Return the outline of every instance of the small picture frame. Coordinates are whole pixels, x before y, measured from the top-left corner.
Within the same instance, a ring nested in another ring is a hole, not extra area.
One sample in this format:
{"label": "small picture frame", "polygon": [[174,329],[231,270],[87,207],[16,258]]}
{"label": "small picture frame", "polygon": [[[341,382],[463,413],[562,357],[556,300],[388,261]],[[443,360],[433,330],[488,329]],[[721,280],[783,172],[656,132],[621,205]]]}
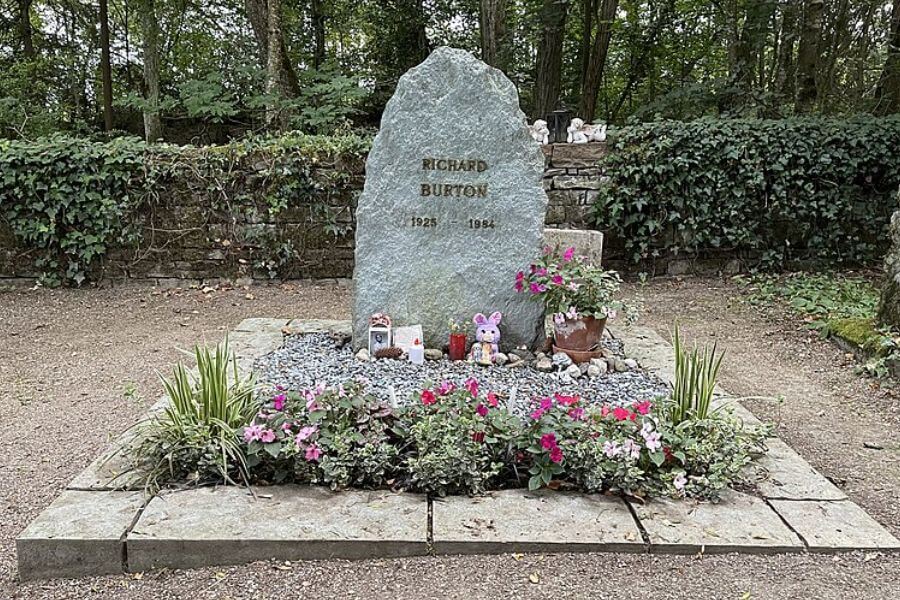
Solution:
{"label": "small picture frame", "polygon": [[377,351],[391,347],[393,342],[392,337],[392,329],[390,317],[382,313],[375,313],[369,318],[368,341],[368,350],[371,356],[374,356]]}

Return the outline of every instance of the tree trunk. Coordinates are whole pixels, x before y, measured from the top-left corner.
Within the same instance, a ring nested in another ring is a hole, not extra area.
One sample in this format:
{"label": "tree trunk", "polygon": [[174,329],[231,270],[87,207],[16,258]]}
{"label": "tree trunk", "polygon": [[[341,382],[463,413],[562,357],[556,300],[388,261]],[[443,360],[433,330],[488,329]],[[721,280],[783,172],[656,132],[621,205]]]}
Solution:
{"label": "tree trunk", "polygon": [[23,53],[26,59],[31,59],[35,57],[35,52],[33,38],[33,32],[30,19],[31,7],[34,0],[19,0],[18,4],[19,8],[19,13],[18,17],[19,23],[19,33],[21,40]]}
{"label": "tree trunk", "polygon": [[568,0],[544,0],[541,12],[542,34],[538,49],[533,104],[533,113],[536,118],[543,118],[557,108],[561,84],[562,48],[564,39],[566,18],[569,4]]}
{"label": "tree trunk", "polygon": [[313,26],[315,47],[314,48],[313,65],[316,70],[320,69],[323,65],[326,57],[325,42],[326,32],[325,27],[326,17],[324,13],[323,0],[311,0],[311,18]]}
{"label": "tree trunk", "polygon": [[798,15],[798,5],[797,0],[788,0],[783,10],[781,22],[781,37],[778,52],[775,82],[774,80],[775,93],[779,94],[783,99],[790,99],[794,98],[795,66],[794,57],[796,46]]}
{"label": "tree trunk", "polygon": [[282,116],[278,104],[278,100],[284,97],[286,89],[283,65],[284,61],[281,14],[281,0],[267,0],[267,37],[268,43],[267,54],[268,58],[267,63],[266,92],[270,97],[269,103],[266,108],[266,123],[269,128],[280,129],[282,124]]}
{"label": "tree trunk", "polygon": [[101,60],[102,102],[104,121],[104,127],[106,131],[112,130],[113,126],[112,99],[112,83],[110,57],[109,22],[108,17],[108,0],[99,0],[100,39],[101,51]]}
{"label": "tree trunk", "polygon": [[509,64],[509,56],[506,32],[506,0],[480,0],[480,39],[482,60],[490,65],[506,71]]}
{"label": "tree trunk", "polygon": [[875,109],[877,114],[886,114],[900,112],[900,0],[894,0],[888,38],[888,53],[876,91],[877,104]]}
{"label": "tree trunk", "polygon": [[[262,69],[267,70],[269,52],[268,15],[267,0],[244,0],[245,10],[256,40],[259,53],[259,63]],[[286,46],[282,35],[280,43],[283,72],[287,89],[293,97],[299,93],[299,82],[295,71],[289,59]]]}
{"label": "tree trunk", "polygon": [[159,140],[162,136],[162,128],[159,110],[159,26],[155,10],[155,0],[141,0],[140,6],[141,14],[141,26],[143,42],[143,65],[146,107],[143,112],[145,135],[146,141],[153,142]]}
{"label": "tree trunk", "polygon": [[596,0],[582,0],[582,34],[580,48],[579,47],[580,84],[583,88],[586,77],[589,63],[592,44],[593,26],[593,22],[596,9]]}
{"label": "tree trunk", "polygon": [[607,58],[613,25],[618,7],[618,0],[601,0],[600,11],[597,30],[589,60],[586,76],[582,87],[579,111],[579,115],[588,122],[593,121],[596,109],[596,102]]}
{"label": "tree trunk", "polygon": [[771,0],[751,0],[747,6],[743,25],[734,47],[729,54],[731,58],[731,68],[728,87],[720,105],[720,110],[728,110],[742,107],[750,99],[754,84],[759,58],[763,51],[768,34],[769,24],[775,11],[775,2]]}
{"label": "tree trunk", "polygon": [[794,110],[799,113],[807,113],[813,109],[818,99],[817,72],[824,6],[824,0],[805,0],[797,67],[797,96]]}

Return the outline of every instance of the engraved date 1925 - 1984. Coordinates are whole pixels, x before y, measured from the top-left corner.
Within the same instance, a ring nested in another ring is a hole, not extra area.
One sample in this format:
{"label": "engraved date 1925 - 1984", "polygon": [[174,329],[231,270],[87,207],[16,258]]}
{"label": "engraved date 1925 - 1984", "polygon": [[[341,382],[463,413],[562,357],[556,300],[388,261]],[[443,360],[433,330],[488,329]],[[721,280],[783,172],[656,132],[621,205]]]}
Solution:
{"label": "engraved date 1925 - 1984", "polygon": [[[477,230],[482,229],[496,229],[495,219],[481,218],[470,218],[463,222],[468,228]],[[410,216],[408,223],[413,227],[428,228],[435,228],[438,224],[438,218],[430,216],[416,216]]]}

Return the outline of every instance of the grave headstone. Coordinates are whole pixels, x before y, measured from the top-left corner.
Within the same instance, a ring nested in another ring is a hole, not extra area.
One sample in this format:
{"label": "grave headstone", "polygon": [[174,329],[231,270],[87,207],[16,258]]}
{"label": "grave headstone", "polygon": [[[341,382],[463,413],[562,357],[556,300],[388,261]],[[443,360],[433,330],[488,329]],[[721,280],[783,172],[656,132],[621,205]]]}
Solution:
{"label": "grave headstone", "polygon": [[449,319],[469,318],[476,313],[502,312],[502,342],[505,347],[536,344],[542,332],[541,306],[513,289],[515,273],[539,255],[547,200],[541,181],[545,159],[539,145],[530,137],[514,86],[502,73],[461,50],[442,47],[402,77],[383,114],[381,127],[368,157],[365,187],[358,203],[355,258],[354,343],[357,348],[365,344],[368,315],[379,311],[389,314],[396,325],[422,324],[426,347],[441,347],[447,343]]}

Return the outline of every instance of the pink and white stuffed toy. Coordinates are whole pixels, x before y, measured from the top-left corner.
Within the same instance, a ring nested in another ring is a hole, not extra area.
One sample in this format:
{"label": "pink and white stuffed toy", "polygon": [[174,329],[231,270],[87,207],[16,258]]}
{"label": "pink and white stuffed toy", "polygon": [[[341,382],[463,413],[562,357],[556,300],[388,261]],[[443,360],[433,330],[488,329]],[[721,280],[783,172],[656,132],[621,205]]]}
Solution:
{"label": "pink and white stuffed toy", "polygon": [[499,341],[501,336],[499,327],[502,317],[501,312],[494,312],[488,318],[480,312],[473,317],[473,321],[476,326],[475,336],[476,340],[470,351],[469,360],[478,364],[486,366],[494,364],[494,358],[499,351]]}

